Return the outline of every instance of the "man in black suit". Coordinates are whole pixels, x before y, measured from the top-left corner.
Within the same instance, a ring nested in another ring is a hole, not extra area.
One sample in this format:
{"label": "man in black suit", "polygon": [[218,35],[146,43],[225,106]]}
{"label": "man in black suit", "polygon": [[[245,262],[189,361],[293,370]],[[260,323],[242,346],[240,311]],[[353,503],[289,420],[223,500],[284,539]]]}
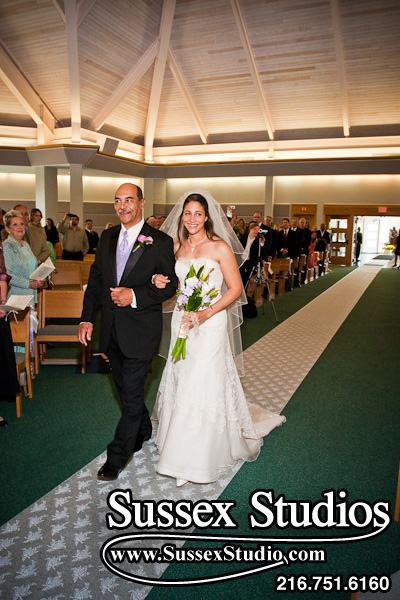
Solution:
{"label": "man in black suit", "polygon": [[290,258],[294,259],[298,257],[299,250],[298,243],[297,227],[292,228],[290,225],[289,219],[283,217],[282,222],[282,229],[278,232],[277,249],[277,253],[278,257],[283,258]]}
{"label": "man in black suit", "polygon": [[[282,221],[281,229],[278,233],[277,246],[277,254],[278,258],[290,258],[294,261],[299,255],[299,247],[297,229],[297,219],[291,228],[289,218],[283,218]],[[294,280],[293,263],[292,261],[289,272],[289,275],[286,282],[286,290],[292,290],[292,284]]]}
{"label": "man in black suit", "polygon": [[302,283],[306,282],[305,281],[307,270],[307,263],[309,251],[309,246],[311,242],[311,233],[310,229],[306,227],[306,218],[299,218],[298,236],[300,245],[300,256],[303,255],[305,256],[303,269],[301,274],[299,274]]}
{"label": "man in black suit", "polygon": [[267,249],[268,261],[271,261],[276,255],[277,250],[277,246],[278,232],[273,229],[272,225],[273,221],[271,216],[266,216],[264,220],[262,228],[268,231],[270,238],[270,242]]}
{"label": "man in black suit", "polygon": [[[144,403],[144,384],[153,358],[158,352],[162,330],[162,303],[175,294],[178,283],[174,270],[175,263],[172,238],[146,224],[142,215],[145,200],[139,187],[126,183],[119,187],[115,196],[115,209],[121,225],[105,230],[98,245],[89,278],[78,335],[80,342],[86,345],[91,338],[96,316],[101,308],[100,351],[106,353],[110,361],[114,379],[122,404],[122,415],[116,429],[114,438],[107,447],[107,460],[98,473],[98,479],[108,481],[116,479],[131,457],[151,435],[151,423],[148,411]],[[165,288],[159,290],[152,282],[152,276],[157,273],[163,273],[170,279]]]}
{"label": "man in black suit", "polygon": [[96,231],[93,230],[93,222],[90,218],[85,221],[85,232],[88,240],[89,248],[87,254],[94,254],[99,241],[99,236]]}
{"label": "man in black suit", "polygon": [[325,269],[325,260],[326,252],[329,248],[330,241],[330,235],[326,228],[325,224],[323,222],[320,226],[320,230],[317,230],[317,239],[316,243],[315,250],[322,253],[322,258],[319,262],[319,274],[320,276],[324,273]]}

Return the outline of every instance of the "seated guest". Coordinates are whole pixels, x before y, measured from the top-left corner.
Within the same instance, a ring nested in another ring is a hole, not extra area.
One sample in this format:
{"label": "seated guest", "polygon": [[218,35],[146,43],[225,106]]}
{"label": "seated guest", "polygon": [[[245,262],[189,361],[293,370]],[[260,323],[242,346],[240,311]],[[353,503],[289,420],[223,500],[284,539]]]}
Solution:
{"label": "seated guest", "polygon": [[55,244],[59,242],[59,234],[57,229],[52,218],[47,218],[46,221],[45,232],[48,243],[49,242],[54,246]]}
{"label": "seated guest", "polygon": [[33,294],[33,299],[32,304],[35,304],[37,299],[37,290],[43,286],[43,280],[30,280],[30,274],[37,268],[37,260],[32,251],[28,243],[23,240],[25,233],[25,228],[24,219],[18,211],[11,210],[4,216],[5,227],[8,234],[7,238],[3,243],[3,250],[5,263],[8,274],[11,278],[9,285],[8,297],[13,294],[18,295],[26,295]]}
{"label": "seated guest", "polygon": [[96,231],[93,230],[93,222],[90,218],[85,221],[85,230],[87,237],[89,245],[88,255],[89,254],[95,254],[96,248],[99,241],[99,236]]}
{"label": "seated guest", "polygon": [[28,234],[30,247],[37,259],[39,264],[45,261],[50,255],[50,250],[47,245],[47,240],[45,232],[41,224],[42,214],[40,210],[36,208],[32,208],[30,216],[30,221],[28,224]]}
{"label": "seated guest", "polygon": [[[76,214],[71,214],[67,212],[64,216],[63,220],[58,223],[57,228],[63,237],[62,243],[63,247],[62,258],[64,260],[76,260],[83,261],[83,256],[89,251],[89,243],[85,231],[79,227],[79,218]],[[67,225],[67,220],[70,223]]]}

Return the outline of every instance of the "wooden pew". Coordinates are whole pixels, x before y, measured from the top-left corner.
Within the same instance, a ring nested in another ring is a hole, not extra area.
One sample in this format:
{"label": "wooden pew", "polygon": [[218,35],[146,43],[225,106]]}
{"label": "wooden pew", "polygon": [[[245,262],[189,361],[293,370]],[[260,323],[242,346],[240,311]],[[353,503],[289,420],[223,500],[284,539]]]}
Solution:
{"label": "wooden pew", "polygon": [[281,295],[285,293],[286,282],[291,280],[292,276],[291,271],[291,267],[292,259],[288,258],[274,258],[270,264],[270,273],[272,272],[271,276],[270,274],[271,287],[275,288],[275,292],[277,295]]}
{"label": "wooden pew", "polygon": [[57,259],[55,265],[57,270],[64,268],[70,268],[80,266],[82,271],[82,281],[83,285],[87,284],[91,267],[93,262],[85,261],[77,261],[69,260]]}

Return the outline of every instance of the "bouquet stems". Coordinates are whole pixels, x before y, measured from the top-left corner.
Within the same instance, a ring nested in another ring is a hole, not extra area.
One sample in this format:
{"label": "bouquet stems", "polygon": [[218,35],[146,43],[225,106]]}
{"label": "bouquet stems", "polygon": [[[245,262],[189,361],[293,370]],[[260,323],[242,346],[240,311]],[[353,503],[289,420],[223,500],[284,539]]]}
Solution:
{"label": "bouquet stems", "polygon": [[181,358],[185,359],[186,342],[186,338],[184,338],[178,337],[175,344],[172,352],[171,355],[175,360],[177,360]]}

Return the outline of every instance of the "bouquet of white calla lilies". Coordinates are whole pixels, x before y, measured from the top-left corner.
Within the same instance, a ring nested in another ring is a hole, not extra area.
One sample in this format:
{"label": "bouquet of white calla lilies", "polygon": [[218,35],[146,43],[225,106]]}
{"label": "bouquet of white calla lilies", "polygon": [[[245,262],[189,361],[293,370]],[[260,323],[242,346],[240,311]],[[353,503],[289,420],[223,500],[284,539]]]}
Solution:
{"label": "bouquet of white calla lilies", "polygon": [[[218,295],[218,291],[209,284],[207,280],[213,270],[212,261],[206,260],[205,265],[200,267],[200,269],[196,272],[193,262],[192,262],[188,273],[185,278],[184,287],[177,290],[177,303],[178,307],[186,312],[195,312],[210,306],[214,297]],[[186,341],[189,331],[189,324],[186,322],[181,324],[177,339],[171,354],[174,359],[185,358],[186,346]]]}

